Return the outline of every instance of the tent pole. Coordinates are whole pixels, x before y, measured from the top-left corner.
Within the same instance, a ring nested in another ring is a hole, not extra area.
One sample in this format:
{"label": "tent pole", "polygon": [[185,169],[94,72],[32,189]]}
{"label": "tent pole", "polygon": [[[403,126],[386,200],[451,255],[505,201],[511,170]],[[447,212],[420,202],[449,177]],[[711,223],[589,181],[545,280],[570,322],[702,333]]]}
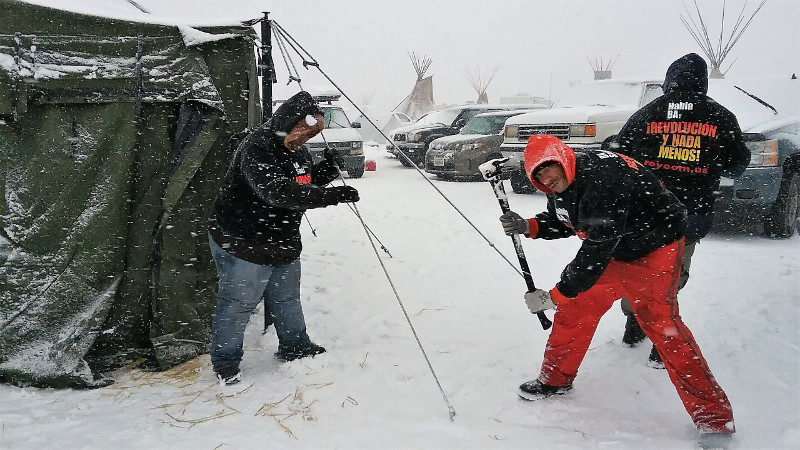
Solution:
{"label": "tent pole", "polygon": [[264,12],[264,17],[261,23],[261,39],[262,43],[261,50],[261,61],[260,68],[261,72],[262,118],[262,124],[272,117],[272,84],[275,80],[275,72],[271,53],[272,49],[271,38],[272,31],[271,22],[268,18],[269,12]]}
{"label": "tent pole", "polygon": [[[264,123],[272,117],[272,83],[276,80],[274,67],[271,52],[272,49],[271,38],[272,31],[271,22],[268,17],[269,12],[264,12],[264,17],[261,23],[261,48],[260,63],[262,111],[262,123]],[[268,326],[273,323],[266,296],[263,297],[264,307],[264,324],[263,333],[266,333]]]}

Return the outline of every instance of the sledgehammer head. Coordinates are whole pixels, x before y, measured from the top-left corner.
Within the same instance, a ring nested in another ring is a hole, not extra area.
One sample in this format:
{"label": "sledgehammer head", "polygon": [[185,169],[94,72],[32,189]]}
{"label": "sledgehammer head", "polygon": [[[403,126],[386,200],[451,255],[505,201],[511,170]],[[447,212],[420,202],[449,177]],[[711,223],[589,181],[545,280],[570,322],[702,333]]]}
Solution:
{"label": "sledgehammer head", "polygon": [[499,179],[503,169],[505,163],[509,161],[509,157],[504,157],[490,160],[480,165],[478,169],[482,175],[485,180],[495,180]]}

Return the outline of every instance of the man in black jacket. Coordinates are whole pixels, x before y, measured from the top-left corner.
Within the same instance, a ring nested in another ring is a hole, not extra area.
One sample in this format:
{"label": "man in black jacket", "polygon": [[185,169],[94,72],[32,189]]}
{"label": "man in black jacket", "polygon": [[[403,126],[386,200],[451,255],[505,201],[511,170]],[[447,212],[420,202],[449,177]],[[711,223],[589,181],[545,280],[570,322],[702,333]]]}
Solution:
{"label": "man in black jacket", "polygon": [[304,210],[360,200],[357,190],[348,186],[323,188],[340,174],[331,155],[313,167],[310,153],[302,145],[323,129],[323,113],[308,92],[300,92],[289,99],[277,109],[270,120],[245,138],[238,147],[215,202],[209,223],[209,242],[219,276],[219,295],[212,328],[210,352],[213,369],[222,383],[233,384],[239,381],[245,328],[252,312],[262,298],[266,299],[268,309],[272,316],[279,342],[277,356],[285,361],[325,353],[325,348],[313,343],[307,334],[300,298],[300,255],[302,246],[299,228]]}
{"label": "man in black jacket", "polygon": [[547,195],[547,210],[527,220],[513,212],[505,213],[500,219],[507,235],[522,234],[532,238],[555,239],[578,235],[583,241],[575,257],[562,272],[560,281],[549,292],[539,289],[525,294],[526,303],[533,314],[556,306],[553,327],[546,346],[539,377],[521,385],[519,395],[528,401],[568,393],[600,320],[618,298],[628,297],[647,335],[663,355],[667,371],[686,409],[701,432],[727,436],[734,432],[732,409],[723,390],[718,386],[691,333],[681,319],[675,297],[686,222],[686,209],[651,172],[629,157],[608,151],[576,152],[552,135],[534,135],[529,139],[524,156],[525,171],[532,184]]}
{"label": "man in black jacket", "polygon": [[[735,115],[707,95],[708,88],[707,65],[698,54],[690,53],[674,61],[667,70],[663,87],[664,94],[636,112],[622,128],[611,148],[640,162],[656,174],[688,209],[688,223],[679,290],[687,283],[694,247],[709,231],[713,223],[714,192],[719,188],[720,176],[737,177],[743,173],[750,160],[750,153],[742,139],[742,134]],[[621,305],[627,319],[623,342],[632,346],[645,338],[627,299],[623,299]],[[655,367],[661,367],[661,359],[654,346],[649,359]]]}

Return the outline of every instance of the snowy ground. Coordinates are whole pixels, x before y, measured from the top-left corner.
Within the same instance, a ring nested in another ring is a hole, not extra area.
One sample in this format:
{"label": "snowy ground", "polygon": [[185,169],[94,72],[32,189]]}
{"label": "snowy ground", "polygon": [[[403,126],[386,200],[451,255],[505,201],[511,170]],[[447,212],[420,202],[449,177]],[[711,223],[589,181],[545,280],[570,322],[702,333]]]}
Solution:
{"label": "snowy ground", "polygon": [[[664,371],[646,367],[649,343],[633,350],[620,343],[624,319],[616,306],[603,318],[571,395],[530,404],[516,396],[517,385],[537,376],[547,335],[523,303],[524,281],[489,245],[416,171],[404,167],[381,148],[372,147],[367,155],[377,161],[377,170],[346,182],[360,189],[359,212],[393,257],[378,250],[392,281],[390,285],[359,221],[346,205],[307,213],[317,235],[305,224],[302,290],[310,336],[329,350],[316,358],[282,363],[273,358],[277,343],[273,328],[262,336],[262,314],[255,314],[246,335],[242,384],[223,389],[217,384],[205,355],[162,374],[127,368],[118,372],[116,385],[96,390],[22,389],[0,384],[0,449],[79,448],[223,449],[268,448],[617,448],[694,449],[697,433]],[[694,259],[691,280],[680,296],[682,313],[734,408],[738,430],[733,446],[743,449],[800,448],[800,305],[800,264],[797,235],[786,241],[718,231],[701,241]],[[513,261],[513,247],[498,223],[499,207],[487,182],[444,182],[433,179],[436,185],[495,246]],[[549,289],[581,243],[575,238],[549,242],[523,240],[536,284]],[[544,196],[509,193],[511,208],[527,216],[544,208]],[[454,421],[392,289],[394,285],[455,414]]]}

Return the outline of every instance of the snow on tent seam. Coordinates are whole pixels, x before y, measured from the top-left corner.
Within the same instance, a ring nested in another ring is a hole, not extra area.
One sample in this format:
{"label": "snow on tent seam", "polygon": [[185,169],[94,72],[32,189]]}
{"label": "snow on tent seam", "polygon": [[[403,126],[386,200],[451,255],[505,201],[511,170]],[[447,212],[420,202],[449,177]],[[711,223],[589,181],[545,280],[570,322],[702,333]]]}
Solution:
{"label": "snow on tent seam", "polygon": [[260,101],[251,27],[230,25],[190,29],[77,14],[11,0],[0,0],[0,148],[3,195],[0,199],[0,378],[4,381],[54,387],[98,386],[107,383],[102,371],[143,356],[163,370],[207,351],[211,318],[216,298],[216,273],[207,246],[206,217],[231,157],[230,136],[260,123]]}

